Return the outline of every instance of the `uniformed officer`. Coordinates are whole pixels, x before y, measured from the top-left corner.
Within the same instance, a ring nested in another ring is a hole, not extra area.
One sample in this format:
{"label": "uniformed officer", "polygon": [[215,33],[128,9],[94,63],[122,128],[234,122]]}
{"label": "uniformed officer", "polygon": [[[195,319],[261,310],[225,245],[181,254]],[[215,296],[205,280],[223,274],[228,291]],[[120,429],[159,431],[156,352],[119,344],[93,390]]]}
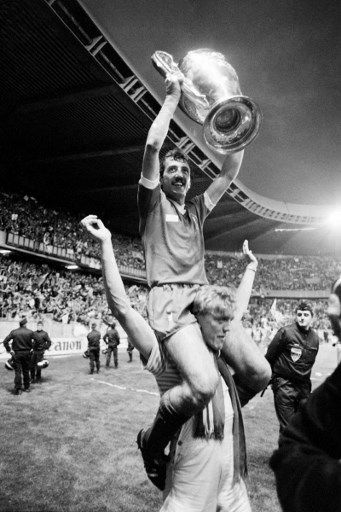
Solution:
{"label": "uniformed officer", "polygon": [[[31,354],[35,341],[35,336],[34,332],[26,327],[27,322],[27,318],[23,317],[19,322],[20,327],[11,331],[5,339],[3,343],[6,350],[8,352],[12,355],[13,361],[13,367],[15,371],[14,384],[14,394],[19,395],[22,393],[22,379],[24,386],[24,391],[29,392],[30,390],[30,374]],[[12,341],[12,344],[10,348],[10,341]]]}
{"label": "uniformed officer", "polygon": [[90,363],[90,374],[94,374],[95,363],[96,367],[97,373],[99,373],[100,367],[100,362],[99,358],[100,352],[100,342],[101,336],[100,332],[96,328],[96,323],[91,324],[91,330],[87,336],[88,342],[88,347]]}
{"label": "uniformed officer", "polygon": [[270,364],[272,369],[272,388],[274,395],[275,410],[280,424],[280,432],[283,432],[291,417],[298,409],[299,404],[307,399],[311,391],[311,379],[310,381],[311,370],[317,355],[319,347],[319,338],[317,334],[311,327],[313,319],[313,311],[311,305],[305,302],[301,302],[296,309],[296,318],[294,323],[278,330],[267,350],[266,357]]}
{"label": "uniformed officer", "polygon": [[[341,512],[341,407],[341,363],[336,369],[310,396],[306,403],[294,416],[280,438],[279,447],[270,460],[271,467],[275,470],[278,495],[283,512]],[[329,299],[327,311],[335,337],[341,342],[341,276],[333,284]]]}
{"label": "uniformed officer", "polygon": [[116,323],[113,321],[107,330],[103,338],[104,341],[107,345],[106,360],[106,368],[109,368],[110,364],[111,354],[113,355],[114,364],[115,368],[118,368],[118,352],[117,348],[120,343],[120,338],[118,332],[116,328]]}
{"label": "uniformed officer", "polygon": [[51,340],[47,332],[43,328],[43,323],[40,319],[37,324],[37,330],[34,332],[36,340],[33,350],[31,361],[31,383],[41,383],[41,369],[38,365],[39,362],[43,361],[44,357],[44,352],[50,348],[51,344]]}

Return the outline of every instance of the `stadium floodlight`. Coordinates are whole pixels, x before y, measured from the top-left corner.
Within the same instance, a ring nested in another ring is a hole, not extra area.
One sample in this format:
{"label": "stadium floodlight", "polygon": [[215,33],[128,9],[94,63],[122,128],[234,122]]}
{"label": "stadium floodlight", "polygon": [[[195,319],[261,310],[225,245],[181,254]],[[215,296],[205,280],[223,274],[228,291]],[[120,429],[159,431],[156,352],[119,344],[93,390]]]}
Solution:
{"label": "stadium floodlight", "polygon": [[338,210],[331,211],[327,218],[326,225],[327,223],[328,228],[332,230],[336,230],[341,228],[341,211],[340,209]]}
{"label": "stadium floodlight", "polygon": [[75,264],[68,264],[67,266],[66,264],[66,269],[70,270],[74,270],[79,269],[79,266]]}

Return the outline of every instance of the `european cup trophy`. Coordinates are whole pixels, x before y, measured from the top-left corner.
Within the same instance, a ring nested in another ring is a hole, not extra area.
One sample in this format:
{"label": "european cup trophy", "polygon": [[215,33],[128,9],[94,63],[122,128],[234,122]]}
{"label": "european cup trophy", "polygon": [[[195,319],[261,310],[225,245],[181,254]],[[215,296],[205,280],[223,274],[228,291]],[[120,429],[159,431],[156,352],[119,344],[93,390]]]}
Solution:
{"label": "european cup trophy", "polygon": [[230,153],[241,150],[253,141],[258,133],[261,121],[261,111],[257,104],[249,97],[242,95],[237,74],[234,69],[226,60],[222,54],[208,49],[199,49],[190,52],[176,64],[171,55],[163,51],[156,51],[151,58],[156,69],[165,77],[168,73],[181,72],[183,76],[182,91],[179,106],[191,119],[202,125],[204,138],[207,145],[222,154]]}

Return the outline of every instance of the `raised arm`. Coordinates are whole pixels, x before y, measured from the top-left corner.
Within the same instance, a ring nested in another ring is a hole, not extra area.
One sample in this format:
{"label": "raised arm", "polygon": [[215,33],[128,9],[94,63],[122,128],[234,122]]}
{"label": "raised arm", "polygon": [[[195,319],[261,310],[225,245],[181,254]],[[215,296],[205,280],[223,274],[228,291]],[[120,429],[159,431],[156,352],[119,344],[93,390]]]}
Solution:
{"label": "raised arm", "polygon": [[132,308],[124,287],[117,265],[111,241],[111,233],[95,215],[89,215],[80,222],[94,239],[100,242],[103,279],[109,308],[112,312],[128,335],[135,347],[147,360],[154,345],[155,336],[152,330],[147,323],[137,311]]}
{"label": "raised arm", "polygon": [[248,263],[239,285],[236,292],[236,308],[234,316],[234,320],[241,320],[243,315],[247,309],[251,295],[254,280],[258,265],[258,261],[253,253],[249,248],[247,239],[243,244],[243,254],[247,259]]}
{"label": "raised arm", "polygon": [[236,313],[228,331],[222,352],[225,359],[234,371],[234,377],[241,400],[243,405],[258,392],[262,390],[268,383],[271,377],[271,370],[270,366],[251,337],[243,327],[241,321],[242,316],[247,308],[251,294],[252,287],[258,263],[257,259],[249,249],[247,240],[243,245],[243,253],[247,256],[249,262],[236,293]]}
{"label": "raised arm", "polygon": [[150,127],[147,138],[143,160],[142,169],[142,175],[144,178],[153,182],[159,178],[159,152],[166,138],[171,120],[177,107],[181,93],[181,76],[177,74],[167,75],[165,80],[166,90],[166,98],[157,116]]}
{"label": "raised arm", "polygon": [[224,160],[220,174],[218,175],[207,189],[206,192],[210,200],[214,205],[217,204],[220,199],[225,192],[233,181],[237,176],[239,172],[242,162],[244,154],[244,150],[239,152],[233,153],[227,155]]}

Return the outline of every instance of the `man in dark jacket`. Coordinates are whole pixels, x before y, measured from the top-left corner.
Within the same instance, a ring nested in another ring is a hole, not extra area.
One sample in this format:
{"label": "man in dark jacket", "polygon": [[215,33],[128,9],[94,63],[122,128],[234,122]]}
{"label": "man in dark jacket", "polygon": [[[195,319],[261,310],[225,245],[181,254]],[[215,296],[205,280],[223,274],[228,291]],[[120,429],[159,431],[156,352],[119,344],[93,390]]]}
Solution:
{"label": "man in dark jacket", "polygon": [[109,368],[110,364],[111,354],[113,354],[114,365],[116,369],[118,366],[118,353],[117,348],[120,343],[120,338],[118,332],[116,328],[116,323],[113,321],[107,330],[103,338],[104,342],[107,344],[106,361],[106,368]]}
{"label": "man in dark jacket", "polygon": [[44,357],[44,352],[50,348],[51,344],[51,340],[47,332],[43,328],[43,322],[38,320],[37,326],[37,330],[34,332],[36,340],[34,346],[31,361],[31,381],[34,383],[41,383],[41,369],[38,365],[39,362],[43,361]]}
{"label": "man in dark jacket", "polygon": [[100,367],[100,362],[99,358],[100,354],[100,345],[101,333],[95,328],[97,327],[94,322],[91,326],[92,329],[87,336],[88,342],[88,346],[90,365],[90,374],[94,374],[95,363],[96,367],[97,373],[99,373]]}
{"label": "man in dark jacket", "polygon": [[317,356],[319,345],[319,339],[317,334],[311,327],[313,319],[313,311],[311,306],[305,302],[301,302],[296,309],[296,321],[292,324],[279,329],[269,346],[265,357],[270,363],[272,370],[272,386],[274,397],[275,408],[280,427],[280,433],[285,428],[293,414],[297,411],[300,403],[307,399],[311,391],[311,379],[310,381],[311,370]]}
{"label": "man in dark jacket", "polygon": [[[341,390],[341,362],[332,375],[328,377],[324,383],[313,392],[298,413],[294,415],[288,426],[280,437],[279,448],[272,457],[270,463],[275,472],[279,499],[284,512],[341,512],[341,506]],[[329,300],[328,313],[335,334],[341,341],[341,277],[334,283]]]}
{"label": "man in dark jacket", "polygon": [[[15,371],[14,384],[14,394],[19,395],[22,393],[22,379],[24,384],[24,391],[29,392],[30,390],[30,374],[31,354],[35,341],[35,336],[34,332],[26,327],[27,320],[24,316],[20,321],[20,327],[11,331],[5,339],[3,343],[6,350],[8,352],[12,355],[13,361],[13,366]],[[10,341],[12,341],[11,348],[10,345]]]}

